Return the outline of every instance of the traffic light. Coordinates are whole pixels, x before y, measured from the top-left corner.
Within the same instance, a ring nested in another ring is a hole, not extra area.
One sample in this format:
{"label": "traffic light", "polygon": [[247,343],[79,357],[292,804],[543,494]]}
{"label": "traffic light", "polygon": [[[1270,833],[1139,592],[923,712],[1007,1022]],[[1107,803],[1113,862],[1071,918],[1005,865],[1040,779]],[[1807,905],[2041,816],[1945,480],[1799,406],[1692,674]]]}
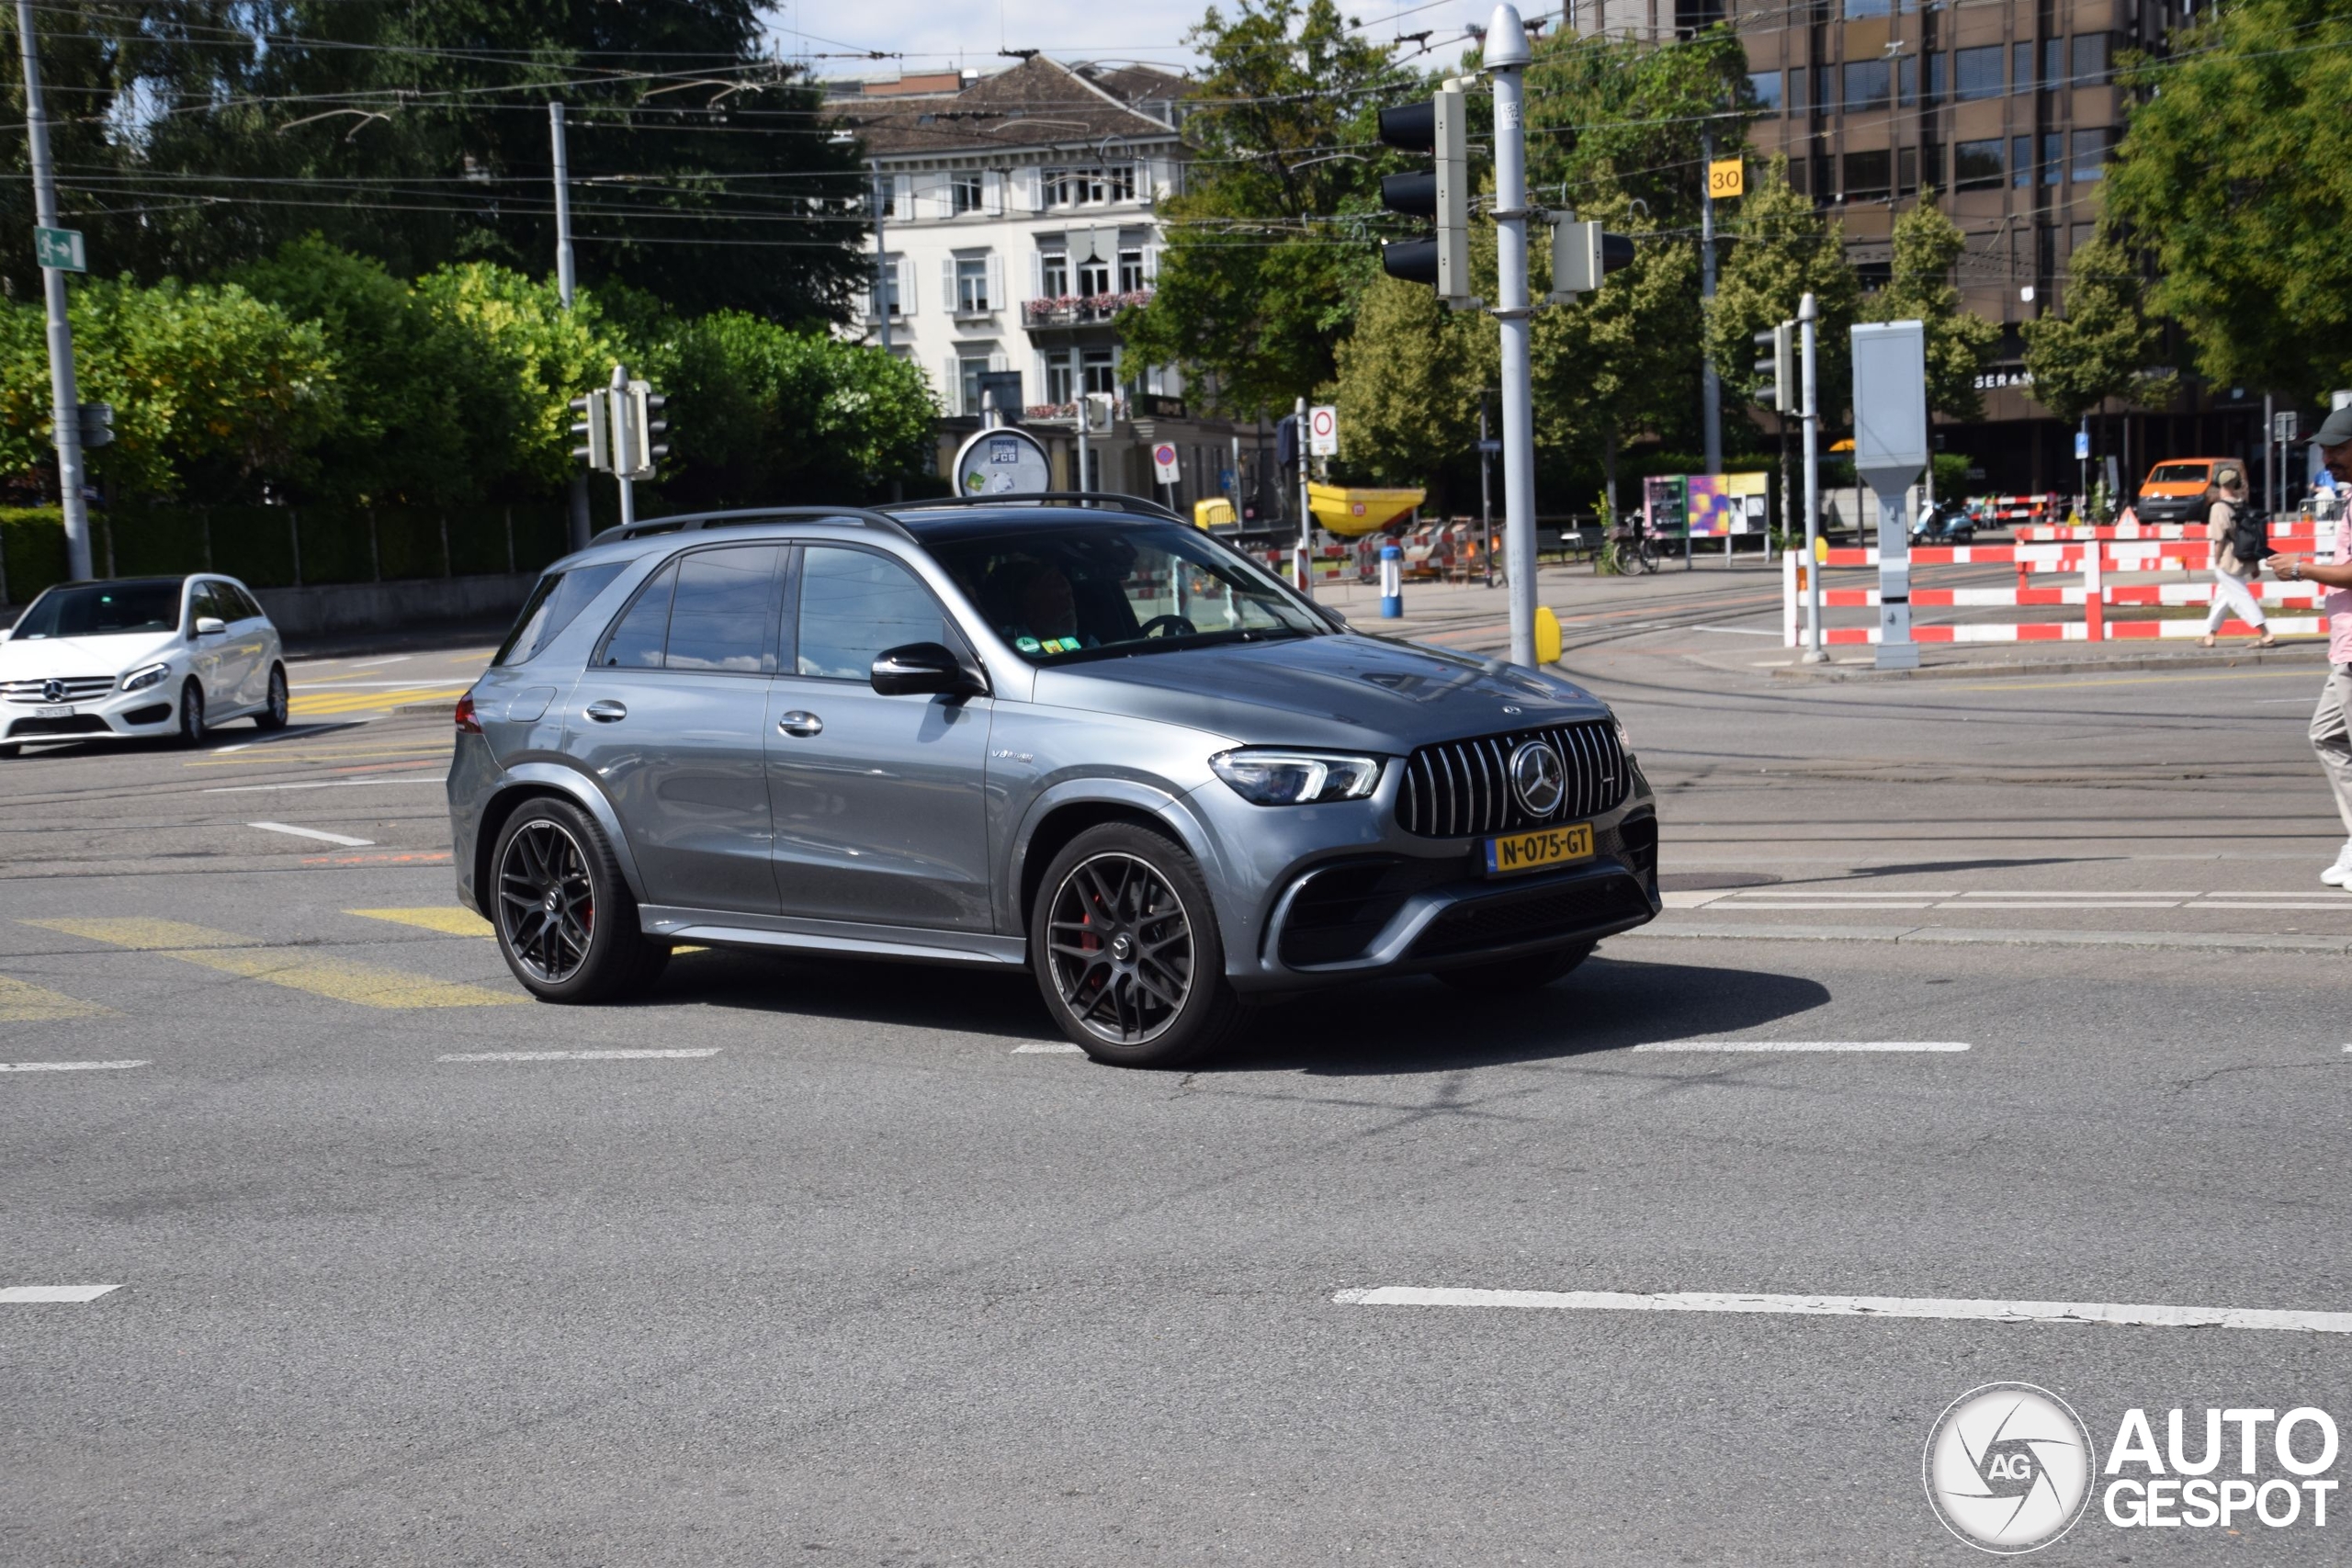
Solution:
{"label": "traffic light", "polygon": [[614,472],[613,449],[610,438],[609,392],[599,390],[586,396],[571,400],[569,405],[571,412],[581,416],[570,425],[571,435],[584,438],[585,445],[573,447],[571,454],[573,457],[585,459],[592,472]]}
{"label": "traffic light", "polygon": [[1604,231],[1600,222],[1567,220],[1553,225],[1553,276],[1550,299],[1555,301],[1568,300],[1599,288],[1608,274],[1631,264],[1634,257],[1634,241],[1628,236]]}
{"label": "traffic light", "polygon": [[1785,321],[1771,329],[1753,334],[1755,344],[1761,353],[1753,365],[1755,373],[1759,379],[1752,400],[1781,413],[1794,412],[1800,390],[1796,385],[1795,360],[1796,323]]}
{"label": "traffic light", "polygon": [[669,444],[656,439],[669,430],[668,421],[653,417],[666,406],[666,397],[652,390],[650,382],[633,378],[614,396],[619,416],[614,443],[616,472],[635,480],[652,477],[658,460],[670,455]]}
{"label": "traffic light", "polygon": [[81,447],[85,450],[109,445],[114,439],[113,423],[115,411],[111,404],[99,402],[77,404],[77,424]]}
{"label": "traffic light", "polygon": [[1434,238],[1385,243],[1381,253],[1384,272],[1401,279],[1432,285],[1441,298],[1453,303],[1470,299],[1468,216],[1470,189],[1464,94],[1449,85],[1425,102],[1380,110],[1377,139],[1387,147],[1434,153],[1430,171],[1385,175],[1381,182],[1382,203],[1391,211],[1435,220]]}

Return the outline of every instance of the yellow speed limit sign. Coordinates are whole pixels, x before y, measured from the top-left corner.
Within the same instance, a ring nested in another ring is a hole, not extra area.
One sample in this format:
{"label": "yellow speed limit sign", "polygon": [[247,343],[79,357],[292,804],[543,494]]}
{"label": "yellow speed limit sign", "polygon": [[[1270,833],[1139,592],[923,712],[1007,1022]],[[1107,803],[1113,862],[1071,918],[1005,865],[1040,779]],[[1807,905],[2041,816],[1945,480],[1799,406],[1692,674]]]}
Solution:
{"label": "yellow speed limit sign", "polygon": [[1712,161],[1708,165],[1708,187],[1710,196],[1718,200],[1744,196],[1744,161],[1738,158]]}

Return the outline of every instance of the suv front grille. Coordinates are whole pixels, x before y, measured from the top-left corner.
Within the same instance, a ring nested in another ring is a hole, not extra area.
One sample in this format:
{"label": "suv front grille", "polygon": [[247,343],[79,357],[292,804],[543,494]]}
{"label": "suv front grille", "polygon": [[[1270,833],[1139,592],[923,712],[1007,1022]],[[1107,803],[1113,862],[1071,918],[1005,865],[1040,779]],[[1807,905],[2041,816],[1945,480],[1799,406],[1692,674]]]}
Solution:
{"label": "suv front grille", "polygon": [[52,697],[44,693],[50,680],[42,678],[15,680],[0,683],[0,698],[14,704],[35,705],[65,702],[88,702],[107,696],[115,689],[115,678],[108,676],[64,678],[57,682],[63,688],[62,695]]}
{"label": "suv front grille", "polygon": [[[1396,807],[1399,824],[1408,832],[1425,837],[1462,837],[1512,832],[1598,816],[1621,805],[1631,788],[1631,770],[1611,721],[1600,720],[1421,747],[1407,760]],[[1510,781],[1510,760],[1521,742],[1548,739],[1565,764],[1566,785],[1558,809],[1541,817],[1525,809]]]}

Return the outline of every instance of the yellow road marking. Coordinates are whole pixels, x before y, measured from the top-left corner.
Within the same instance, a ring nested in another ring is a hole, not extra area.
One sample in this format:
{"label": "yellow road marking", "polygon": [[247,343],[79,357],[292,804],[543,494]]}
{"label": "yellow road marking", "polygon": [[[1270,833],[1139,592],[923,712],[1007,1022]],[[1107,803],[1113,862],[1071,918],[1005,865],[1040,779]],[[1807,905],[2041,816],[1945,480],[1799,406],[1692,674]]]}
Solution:
{"label": "yellow road marking", "polygon": [[465,684],[416,687],[362,694],[335,692],[295,694],[288,699],[291,712],[306,716],[331,715],[391,707],[427,701],[453,701],[469,688]]}
{"label": "yellow road marking", "polygon": [[144,919],[46,919],[23,923],[134,950],[152,952],[202,966],[360,1006],[390,1009],[446,1008],[517,1004],[528,999],[520,994],[443,980],[362,962],[282,948],[268,948],[250,938],[181,922]]}
{"label": "yellow road marking", "polygon": [[356,909],[345,910],[349,915],[400,923],[449,935],[468,937],[491,937],[493,933],[489,922],[470,910],[458,907],[430,907],[424,908]]}
{"label": "yellow road marking", "polygon": [[118,1016],[114,1010],[5,976],[0,976],[0,1022],[50,1022],[85,1017]]}

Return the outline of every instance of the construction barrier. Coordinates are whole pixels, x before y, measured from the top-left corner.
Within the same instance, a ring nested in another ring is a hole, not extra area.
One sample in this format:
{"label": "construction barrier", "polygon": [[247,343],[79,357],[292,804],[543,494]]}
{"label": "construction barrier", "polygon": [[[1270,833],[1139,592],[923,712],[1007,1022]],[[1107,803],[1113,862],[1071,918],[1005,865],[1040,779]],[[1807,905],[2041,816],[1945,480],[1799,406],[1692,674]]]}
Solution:
{"label": "construction barrier", "polygon": [[[2051,525],[2018,529],[2015,536],[2020,542],[2206,539],[2205,525],[2120,523],[2109,525]],[[2307,519],[2291,518],[2273,521],[2268,533],[2272,544],[2306,550],[2317,543],[2317,525]]]}
{"label": "construction barrier", "polygon": [[[2199,538],[1999,546],[1920,547],[1908,552],[1912,566],[2012,564],[2019,576],[2016,587],[1912,588],[1909,602],[1914,607],[2083,607],[2081,621],[2005,622],[1951,626],[1913,626],[1912,640],[1922,643],[2108,640],[2201,637],[2205,626],[2196,619],[2110,622],[2105,613],[2109,606],[2211,605],[2215,587],[2211,581],[2113,584],[2105,581],[2109,572],[2157,570],[2175,565],[2201,570],[2209,558],[2210,544]],[[1793,649],[1803,641],[1805,567],[1792,555],[1783,560],[1783,643]],[[2315,608],[2327,591],[2314,582],[2258,581],[2248,585],[2260,604]],[[1882,603],[1877,588],[1825,588],[1821,595],[1823,609],[1876,607]],[[1877,548],[1843,548],[1822,552],[1825,567],[1876,567],[1881,558]],[[1877,626],[1822,627],[1824,645],[1875,644],[1882,635]],[[2323,616],[2271,617],[2267,627],[2278,635],[2324,630]],[[2030,587],[2029,572],[2079,571],[2079,586]],[[2220,635],[2255,636],[2252,627],[2229,620]]]}
{"label": "construction barrier", "polygon": [[2032,495],[1976,498],[1971,504],[1980,521],[1987,520],[2004,523],[2045,524],[2056,515],[2063,498],[2053,493]]}

